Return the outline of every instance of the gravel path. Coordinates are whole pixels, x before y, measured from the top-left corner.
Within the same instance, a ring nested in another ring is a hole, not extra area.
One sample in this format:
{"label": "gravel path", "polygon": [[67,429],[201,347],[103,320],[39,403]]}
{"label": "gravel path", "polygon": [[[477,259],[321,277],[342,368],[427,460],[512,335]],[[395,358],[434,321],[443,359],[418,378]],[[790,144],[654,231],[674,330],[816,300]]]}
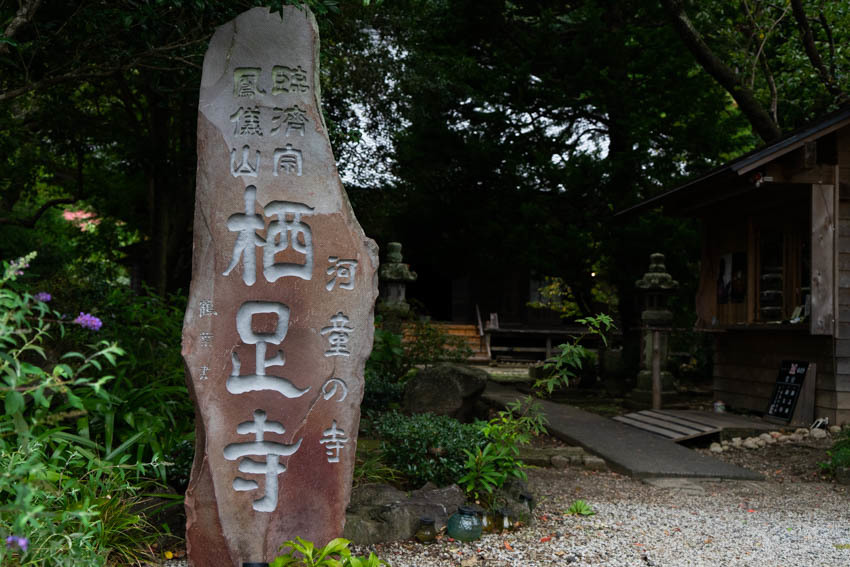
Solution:
{"label": "gravel path", "polygon": [[[478,542],[464,543],[443,540],[428,547],[408,542],[378,545],[371,548],[394,567],[480,567],[574,565],[578,566],[645,567],[729,566],[802,567],[850,565],[850,497],[845,486],[824,482],[659,481],[655,486],[610,472],[596,472],[570,467],[563,470],[537,469],[530,471],[529,484],[539,500],[535,524],[507,534],[483,536]],[[597,514],[583,517],[565,515],[572,501],[580,498],[589,503]]]}

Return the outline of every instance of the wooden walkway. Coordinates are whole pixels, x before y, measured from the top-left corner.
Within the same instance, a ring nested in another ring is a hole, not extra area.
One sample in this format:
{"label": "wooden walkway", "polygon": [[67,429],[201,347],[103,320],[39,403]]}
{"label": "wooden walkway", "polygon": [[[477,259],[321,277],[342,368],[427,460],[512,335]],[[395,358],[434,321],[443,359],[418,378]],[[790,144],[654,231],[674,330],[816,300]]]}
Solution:
{"label": "wooden walkway", "polygon": [[721,432],[724,429],[757,430],[770,430],[777,426],[752,420],[745,417],[726,413],[718,413],[690,410],[645,410],[621,416],[617,416],[612,419],[633,427],[643,430],[676,442]]}

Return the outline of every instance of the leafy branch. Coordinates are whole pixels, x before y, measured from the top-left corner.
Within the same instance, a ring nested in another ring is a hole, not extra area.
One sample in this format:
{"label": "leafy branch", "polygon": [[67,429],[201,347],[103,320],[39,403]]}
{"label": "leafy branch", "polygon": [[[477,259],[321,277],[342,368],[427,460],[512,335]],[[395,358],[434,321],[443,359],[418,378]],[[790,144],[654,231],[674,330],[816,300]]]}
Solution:
{"label": "leafy branch", "polygon": [[586,330],[582,334],[572,337],[572,341],[557,346],[558,352],[544,364],[544,369],[553,372],[535,381],[534,390],[543,391],[550,395],[556,388],[568,386],[570,379],[575,377],[583,368],[584,363],[594,359],[594,353],[582,345],[581,341],[589,336],[599,336],[605,346],[607,346],[607,340],[606,333],[614,326],[612,318],[606,314],[599,314],[595,316],[577,319],[576,322],[586,326]]}

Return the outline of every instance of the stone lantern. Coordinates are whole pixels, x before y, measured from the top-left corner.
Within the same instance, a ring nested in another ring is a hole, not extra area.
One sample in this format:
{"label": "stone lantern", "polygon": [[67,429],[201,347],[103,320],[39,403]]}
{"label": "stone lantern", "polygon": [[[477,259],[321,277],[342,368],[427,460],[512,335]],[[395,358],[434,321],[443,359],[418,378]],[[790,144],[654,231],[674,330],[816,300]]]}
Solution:
{"label": "stone lantern", "polygon": [[641,369],[638,375],[636,388],[631,394],[632,400],[647,405],[651,400],[653,409],[660,409],[663,397],[675,394],[672,374],[666,370],[668,353],[669,331],[672,325],[673,314],[667,307],[669,296],[679,285],[666,270],[662,253],[652,253],[650,257],[649,269],[642,278],[636,281],[636,286],[644,297],[644,308],[641,314],[642,330]]}
{"label": "stone lantern", "polygon": [[397,242],[389,242],[385,262],[379,267],[379,298],[377,308],[378,313],[384,318],[385,328],[397,332],[401,332],[401,320],[409,314],[410,307],[406,301],[406,284],[417,280],[417,274],[411,271],[408,264],[402,262],[402,244]]}

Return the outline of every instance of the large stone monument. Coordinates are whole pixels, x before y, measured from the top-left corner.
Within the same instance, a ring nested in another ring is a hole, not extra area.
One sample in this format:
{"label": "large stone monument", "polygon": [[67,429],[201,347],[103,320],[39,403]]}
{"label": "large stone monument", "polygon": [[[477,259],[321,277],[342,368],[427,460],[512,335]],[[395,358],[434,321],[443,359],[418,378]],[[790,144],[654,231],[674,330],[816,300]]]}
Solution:
{"label": "large stone monument", "polygon": [[186,500],[188,561],[196,567],[235,566],[270,562],[282,542],[300,535],[321,545],[341,535],[350,494],[365,362],[372,345],[374,304],[377,294],[377,248],[358,225],[339,179],[319,104],[318,29],[311,13],[287,6],[281,14],[253,8],[217,30],[205,55],[199,105],[197,190],[194,226],[193,276],[183,332],[183,349],[190,391],[196,403],[196,452]]}

